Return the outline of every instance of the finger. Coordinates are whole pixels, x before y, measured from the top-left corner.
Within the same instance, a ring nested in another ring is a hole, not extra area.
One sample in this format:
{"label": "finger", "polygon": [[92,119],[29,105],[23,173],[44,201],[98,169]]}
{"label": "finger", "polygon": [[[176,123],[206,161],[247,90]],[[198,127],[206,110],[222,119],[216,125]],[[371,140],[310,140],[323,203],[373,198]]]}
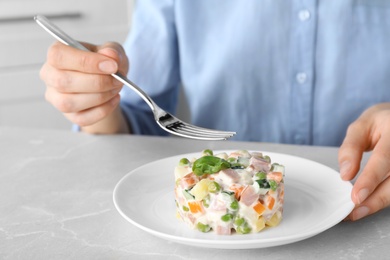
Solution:
{"label": "finger", "polygon": [[354,221],[375,213],[382,209],[387,207],[390,206],[390,178],[387,178],[386,180],[382,182],[372,194],[369,198],[368,198],[361,204],[354,209],[349,216],[349,219]]}
{"label": "finger", "polygon": [[104,55],[98,53],[81,50],[56,42],[49,48],[47,56],[47,62],[52,66],[59,69],[68,70],[80,71],[80,72],[96,74],[111,74],[117,72],[118,68],[118,65],[116,61]]}
{"label": "finger", "polygon": [[55,107],[60,111],[64,113],[74,113],[94,107],[98,106],[105,103],[117,95],[122,88],[119,88],[104,92],[75,94],[63,93],[56,91],[52,88],[47,88],[45,95],[46,100],[48,101]]}
{"label": "finger", "polygon": [[67,119],[76,124],[82,127],[91,125],[96,123],[106,117],[113,112],[118,105],[120,101],[120,97],[121,96],[117,95],[111,99],[105,103],[104,103],[99,106],[91,108],[81,111],[77,113],[66,113],[64,114]]}
{"label": "finger", "polygon": [[103,92],[111,90],[122,86],[123,84],[114,78],[110,75],[98,74],[87,74],[82,72],[61,70],[57,69],[46,63],[43,66],[40,72],[40,77],[46,84],[49,88],[53,88],[57,91],[63,93],[84,93]]}
{"label": "finger", "polygon": [[365,167],[359,177],[356,181],[353,188],[352,193],[352,199],[355,204],[361,204],[376,188],[383,180],[387,178],[390,171],[390,134],[383,134],[380,138],[375,147]]}
{"label": "finger", "polygon": [[119,72],[120,72],[125,75],[127,74],[129,66],[129,62],[125,52],[122,46],[122,45],[119,44],[115,42],[108,42],[103,45],[97,47],[96,52],[97,52],[111,58],[116,61],[119,66]]}
{"label": "finger", "polygon": [[339,150],[338,157],[340,168],[340,175],[343,180],[350,180],[354,178],[358,172],[360,168],[360,162],[362,158],[364,152],[369,146],[368,139],[369,141],[369,135],[367,125],[363,119],[359,119],[351,124],[348,128],[346,136]]}

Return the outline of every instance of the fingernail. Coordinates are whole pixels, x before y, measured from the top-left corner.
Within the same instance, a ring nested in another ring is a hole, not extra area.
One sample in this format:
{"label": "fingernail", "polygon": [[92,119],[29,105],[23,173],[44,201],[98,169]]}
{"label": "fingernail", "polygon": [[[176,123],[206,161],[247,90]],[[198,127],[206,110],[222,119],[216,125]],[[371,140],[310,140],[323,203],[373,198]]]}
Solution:
{"label": "fingernail", "polygon": [[115,73],[117,70],[117,64],[115,62],[111,61],[102,61],[104,62],[100,62],[99,65],[98,64],[100,70],[105,73]]}
{"label": "fingernail", "polygon": [[360,190],[357,194],[357,203],[360,204],[368,197],[369,193],[368,189],[365,188],[365,189]]}
{"label": "fingernail", "polygon": [[340,168],[340,175],[343,180],[349,172],[351,167],[351,163],[349,161],[345,161],[341,163]]}
{"label": "fingernail", "polygon": [[353,215],[353,219],[356,220],[360,219],[368,215],[369,211],[369,208],[365,206],[362,206],[358,208],[354,211]]}

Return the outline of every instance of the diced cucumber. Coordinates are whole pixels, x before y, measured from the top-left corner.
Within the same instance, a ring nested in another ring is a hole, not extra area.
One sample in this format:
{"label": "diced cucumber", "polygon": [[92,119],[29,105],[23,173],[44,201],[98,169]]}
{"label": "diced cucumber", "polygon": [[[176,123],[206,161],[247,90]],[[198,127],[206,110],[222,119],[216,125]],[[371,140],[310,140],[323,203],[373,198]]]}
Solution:
{"label": "diced cucumber", "polygon": [[273,165],[272,163],[271,170],[271,171],[276,172],[281,172],[284,176],[285,167],[282,165],[275,163]]}
{"label": "diced cucumber", "polygon": [[271,189],[271,190],[275,191],[277,189],[278,185],[278,183],[277,182],[273,180],[269,180],[268,182]]}
{"label": "diced cucumber", "polygon": [[195,198],[195,196],[191,194],[189,190],[183,190],[183,194],[186,199],[189,200],[194,200]]}

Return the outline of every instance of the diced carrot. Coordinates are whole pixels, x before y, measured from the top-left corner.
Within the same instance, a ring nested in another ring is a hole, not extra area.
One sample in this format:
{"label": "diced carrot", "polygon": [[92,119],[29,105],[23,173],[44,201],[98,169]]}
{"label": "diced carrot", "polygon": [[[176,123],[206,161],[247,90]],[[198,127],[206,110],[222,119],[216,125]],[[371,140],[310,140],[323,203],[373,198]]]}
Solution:
{"label": "diced carrot", "polygon": [[274,196],[275,198],[282,199],[284,198],[285,189],[284,188],[284,183],[279,183],[278,189],[275,192],[278,194]]}
{"label": "diced carrot", "polygon": [[197,212],[202,213],[203,211],[203,205],[202,207],[201,202],[197,201],[192,201],[188,202],[188,205],[191,213],[199,213]]}
{"label": "diced carrot", "polygon": [[267,207],[271,210],[273,209],[275,202],[275,201],[274,197],[270,196],[268,196],[267,199]]}
{"label": "diced carrot", "polygon": [[271,172],[267,174],[267,179],[269,180],[273,180],[277,182],[278,183],[280,183],[282,181],[283,177],[283,173],[281,172]]}
{"label": "diced carrot", "polygon": [[186,189],[187,188],[194,186],[198,181],[198,180],[194,174],[192,173],[185,175],[180,181],[180,185],[181,187]]}
{"label": "diced carrot", "polygon": [[284,198],[284,190],[282,190],[279,195],[281,197],[279,198]]}
{"label": "diced carrot", "polygon": [[268,194],[272,196],[272,195],[276,194],[276,191],[275,191],[271,189],[269,189],[268,192]]}
{"label": "diced carrot", "polygon": [[235,193],[235,197],[238,201],[240,199],[242,191],[244,190],[244,186],[238,185],[239,184],[234,184],[230,186],[229,189],[233,191]]}
{"label": "diced carrot", "polygon": [[253,208],[259,215],[263,215],[262,214],[266,209],[266,208],[262,203],[258,202],[253,206]]}

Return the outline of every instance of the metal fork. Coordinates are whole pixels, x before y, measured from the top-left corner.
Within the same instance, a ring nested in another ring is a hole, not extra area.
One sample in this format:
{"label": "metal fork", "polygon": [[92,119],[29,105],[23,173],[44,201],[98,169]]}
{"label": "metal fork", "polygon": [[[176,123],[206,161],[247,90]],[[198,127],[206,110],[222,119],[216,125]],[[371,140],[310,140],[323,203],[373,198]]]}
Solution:
{"label": "metal fork", "polygon": [[[236,134],[235,132],[214,130],[200,127],[189,124],[175,117],[162,109],[139,87],[128,79],[123,75],[118,72],[111,75],[134,91],[148,104],[152,111],[157,124],[166,131],[172,134],[188,138],[202,140],[225,140]],[[37,23],[50,34],[59,41],[66,45],[85,51],[90,51],[77,41],[73,39],[50,21],[45,17],[41,15],[34,16],[34,18]]]}

